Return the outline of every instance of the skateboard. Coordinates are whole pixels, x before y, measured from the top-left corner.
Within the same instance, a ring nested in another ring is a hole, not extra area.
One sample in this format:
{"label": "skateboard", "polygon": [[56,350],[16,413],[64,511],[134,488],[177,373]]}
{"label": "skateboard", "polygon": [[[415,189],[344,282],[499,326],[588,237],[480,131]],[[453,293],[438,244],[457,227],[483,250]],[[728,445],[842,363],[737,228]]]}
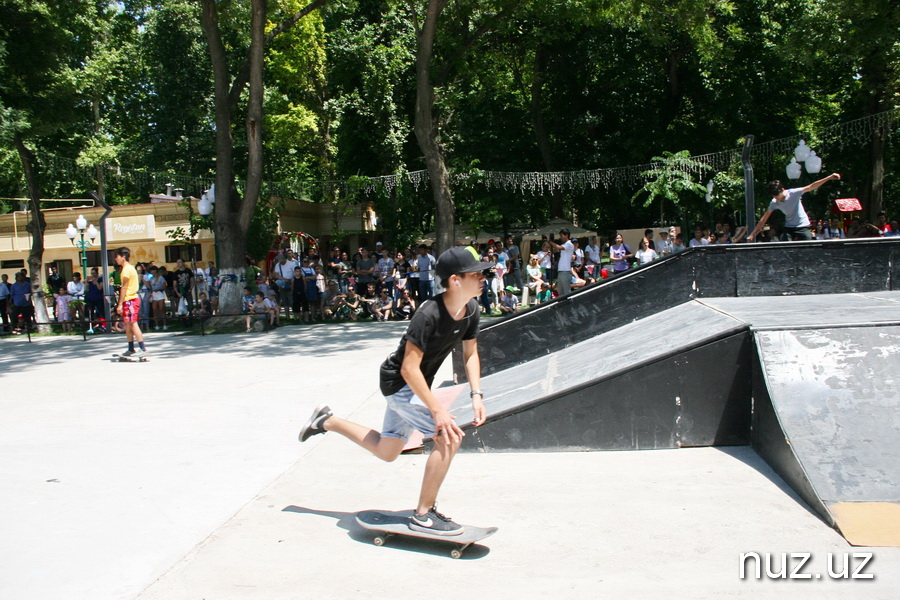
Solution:
{"label": "skateboard", "polygon": [[451,536],[434,534],[417,531],[410,529],[408,524],[413,512],[410,510],[398,512],[369,510],[357,513],[356,522],[365,529],[376,532],[373,542],[376,546],[383,546],[388,539],[395,535],[452,543],[454,546],[449,555],[455,559],[461,558],[464,552],[469,546],[494,534],[499,529],[495,527],[483,528],[463,524],[464,531],[460,534]]}
{"label": "skateboard", "polygon": [[113,361],[124,362],[147,362],[149,353],[144,353],[143,355],[137,358],[124,356],[120,354],[116,354],[112,355]]}

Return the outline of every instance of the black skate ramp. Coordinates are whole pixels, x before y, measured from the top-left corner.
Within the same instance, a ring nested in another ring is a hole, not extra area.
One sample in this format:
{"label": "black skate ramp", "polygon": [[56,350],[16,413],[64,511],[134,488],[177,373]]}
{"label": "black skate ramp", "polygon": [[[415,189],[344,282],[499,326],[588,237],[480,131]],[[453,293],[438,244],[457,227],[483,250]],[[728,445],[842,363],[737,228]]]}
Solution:
{"label": "black skate ramp", "polygon": [[[536,359],[481,378],[491,422],[466,436],[463,449],[484,451],[575,450],[623,450],[747,444],[750,415],[750,363],[752,344],[746,323],[696,302],[690,302],[561,349],[552,349]],[[458,394],[451,407],[459,423],[471,423],[472,415],[468,394]]]}
{"label": "black skate ramp", "polygon": [[[695,299],[573,344],[532,339],[534,359],[486,375],[481,379],[489,419],[480,429],[467,428],[462,451],[535,451],[622,450],[751,444],[825,521],[839,528],[852,544],[900,545],[900,335],[900,291],[881,291],[868,293]],[[472,416],[467,384],[442,391],[461,426],[471,422]]]}
{"label": "black skate ramp", "polygon": [[763,331],[755,333],[758,358],[756,406],[754,414],[753,443],[759,453],[826,521],[838,528],[851,544],[869,546],[900,546],[900,363],[900,325]]}

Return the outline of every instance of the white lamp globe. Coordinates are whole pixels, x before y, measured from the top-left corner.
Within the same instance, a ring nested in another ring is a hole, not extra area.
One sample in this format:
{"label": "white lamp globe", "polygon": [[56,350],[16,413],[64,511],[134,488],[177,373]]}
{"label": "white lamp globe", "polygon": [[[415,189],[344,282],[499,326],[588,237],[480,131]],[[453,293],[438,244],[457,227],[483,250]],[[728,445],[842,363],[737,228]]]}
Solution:
{"label": "white lamp globe", "polygon": [[822,165],[822,159],[816,155],[815,151],[811,151],[810,154],[805,161],[806,168],[808,172],[812,174],[816,174],[820,172]]}
{"label": "white lamp globe", "polygon": [[794,156],[798,162],[802,162],[806,160],[809,155],[811,150],[804,140],[800,140],[799,144],[794,150]]}
{"label": "white lamp globe", "polygon": [[87,234],[89,238],[89,239],[94,240],[97,236],[99,232],[93,224],[91,224],[87,229]]}
{"label": "white lamp globe", "polygon": [[201,199],[197,205],[197,209],[200,214],[205,217],[211,214],[213,206],[208,197],[207,193],[204,193]]}
{"label": "white lamp globe", "polygon": [[786,170],[787,177],[792,180],[796,180],[800,178],[802,169],[800,165],[795,158],[792,158],[790,164],[787,165]]}
{"label": "white lamp globe", "polygon": [[65,231],[67,236],[70,240],[74,240],[78,233],[76,229],[73,224],[69,223]]}
{"label": "white lamp globe", "polygon": [[82,216],[84,215],[79,215],[79,216],[76,220],[75,224],[78,230],[80,231],[84,231],[87,227],[87,220]]}

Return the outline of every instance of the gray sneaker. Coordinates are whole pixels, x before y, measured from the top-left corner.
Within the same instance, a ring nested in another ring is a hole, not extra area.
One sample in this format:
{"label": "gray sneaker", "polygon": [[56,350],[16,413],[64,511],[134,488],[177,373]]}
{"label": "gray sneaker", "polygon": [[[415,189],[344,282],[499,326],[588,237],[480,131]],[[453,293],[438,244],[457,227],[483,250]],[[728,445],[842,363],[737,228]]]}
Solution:
{"label": "gray sneaker", "polygon": [[313,412],[310,418],[302,429],[298,437],[300,442],[304,442],[310,437],[314,435],[327,433],[324,427],[324,422],[330,417],[334,415],[327,405],[319,405]]}
{"label": "gray sneaker", "polygon": [[453,536],[462,534],[464,530],[463,526],[454,522],[448,517],[438,512],[434,506],[429,511],[422,515],[416,514],[410,517],[409,526],[411,530],[437,535],[446,536]]}
{"label": "gray sneaker", "polygon": [[133,356],[137,353],[133,350],[130,350],[130,349],[118,355],[121,357],[128,358]]}

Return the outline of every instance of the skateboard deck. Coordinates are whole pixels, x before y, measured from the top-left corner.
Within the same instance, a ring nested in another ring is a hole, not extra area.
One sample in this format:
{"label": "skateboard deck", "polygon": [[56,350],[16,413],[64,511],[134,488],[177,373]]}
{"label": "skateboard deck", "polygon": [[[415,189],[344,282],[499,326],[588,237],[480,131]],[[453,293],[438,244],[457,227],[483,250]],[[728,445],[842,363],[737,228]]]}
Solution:
{"label": "skateboard deck", "polygon": [[390,537],[395,535],[416,538],[421,538],[455,545],[450,554],[452,558],[457,559],[462,557],[463,553],[469,546],[494,534],[499,529],[495,527],[483,528],[464,524],[462,534],[449,536],[422,532],[410,529],[408,524],[413,511],[409,510],[396,512],[368,510],[357,513],[356,522],[365,529],[378,533],[372,542],[377,546],[382,546]]}
{"label": "skateboard deck", "polygon": [[112,355],[113,361],[124,362],[147,362],[148,360],[149,353],[145,353],[145,354],[137,358],[124,356],[120,354],[116,354]]}

